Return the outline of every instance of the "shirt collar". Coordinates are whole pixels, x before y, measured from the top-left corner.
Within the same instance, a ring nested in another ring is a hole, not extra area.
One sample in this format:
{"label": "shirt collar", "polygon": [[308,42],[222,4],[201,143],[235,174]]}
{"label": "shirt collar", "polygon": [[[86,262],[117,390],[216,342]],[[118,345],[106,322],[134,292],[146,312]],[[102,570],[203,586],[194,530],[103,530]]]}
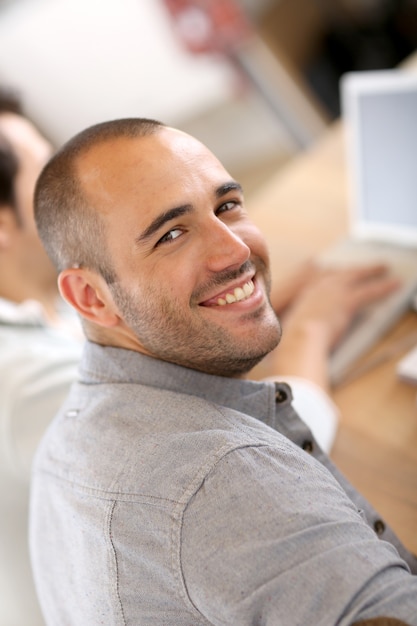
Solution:
{"label": "shirt collar", "polygon": [[273,382],[262,382],[215,376],[149,357],[135,351],[103,346],[90,342],[86,342],[80,369],[81,381],[88,384],[113,383],[135,383],[181,393],[194,395],[213,403],[246,413],[261,420],[265,423],[273,424],[275,412],[276,386]]}

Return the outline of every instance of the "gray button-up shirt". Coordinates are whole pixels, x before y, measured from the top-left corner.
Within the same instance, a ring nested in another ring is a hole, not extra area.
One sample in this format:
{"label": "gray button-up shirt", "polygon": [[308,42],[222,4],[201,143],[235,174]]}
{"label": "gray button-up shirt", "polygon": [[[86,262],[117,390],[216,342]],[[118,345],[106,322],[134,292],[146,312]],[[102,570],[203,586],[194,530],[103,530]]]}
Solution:
{"label": "gray button-up shirt", "polygon": [[39,449],[34,469],[31,530],[31,546],[36,582],[47,624],[54,626],[134,625],[183,626],[217,625],[318,626],[345,625],[377,615],[392,615],[417,626],[417,581],[392,544],[396,545],[416,572],[417,564],[375,513],[337,471],[315,443],[311,433],[291,408],[291,391],[286,384],[263,383],[216,377],[146,357],[136,352],[87,344],[81,368],[81,376]]}

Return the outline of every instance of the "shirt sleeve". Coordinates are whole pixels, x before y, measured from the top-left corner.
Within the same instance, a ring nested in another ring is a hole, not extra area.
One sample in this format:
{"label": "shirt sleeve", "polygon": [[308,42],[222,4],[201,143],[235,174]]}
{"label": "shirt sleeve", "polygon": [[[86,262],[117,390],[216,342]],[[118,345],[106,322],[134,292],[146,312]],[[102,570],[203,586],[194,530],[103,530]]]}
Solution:
{"label": "shirt sleeve", "polygon": [[213,625],[237,624],[244,626],[259,624],[266,626],[312,624],[332,624],[347,625],[359,620],[386,614],[417,624],[417,577],[411,575],[406,565],[391,545],[378,539],[340,486],[323,466],[288,442],[283,442],[282,447],[263,445],[240,448],[224,456],[206,477],[205,481],[189,503],[183,518],[181,558],[184,580],[190,599],[199,612]]}
{"label": "shirt sleeve", "polygon": [[270,377],[265,380],[272,383],[278,381],[288,383],[292,389],[293,395],[293,406],[297,413],[310,429],[321,448],[328,454],[331,450],[336,434],[340,414],[338,408],[321,387],[311,381],[300,377],[288,376],[281,376],[279,377]]}

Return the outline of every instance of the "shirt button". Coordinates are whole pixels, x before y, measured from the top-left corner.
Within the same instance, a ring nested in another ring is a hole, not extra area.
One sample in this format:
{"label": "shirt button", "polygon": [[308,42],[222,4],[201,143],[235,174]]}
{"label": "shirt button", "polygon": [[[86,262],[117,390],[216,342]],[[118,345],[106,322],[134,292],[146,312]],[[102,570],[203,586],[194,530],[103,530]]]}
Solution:
{"label": "shirt button", "polygon": [[305,440],[302,445],[302,449],[307,452],[310,453],[312,453],[314,448],[314,443],[310,440]]}
{"label": "shirt button", "polygon": [[385,530],[385,523],[381,520],[379,519],[374,522],[374,529],[377,535],[382,535]]}
{"label": "shirt button", "polygon": [[284,390],[280,389],[276,389],[275,396],[275,401],[278,403],[282,403],[286,401],[288,397],[286,392]]}

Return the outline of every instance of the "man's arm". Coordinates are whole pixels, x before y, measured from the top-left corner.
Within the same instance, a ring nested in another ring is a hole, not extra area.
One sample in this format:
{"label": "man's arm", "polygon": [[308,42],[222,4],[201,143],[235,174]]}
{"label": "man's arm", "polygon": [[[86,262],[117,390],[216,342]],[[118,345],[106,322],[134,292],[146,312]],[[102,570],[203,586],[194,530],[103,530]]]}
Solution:
{"label": "man's arm", "polygon": [[332,476],[311,458],[297,450],[289,443],[283,442],[281,448],[265,446],[241,448],[225,456],[208,476],[190,503],[184,515],[182,538],[182,564],[184,579],[191,601],[212,624],[235,623],[244,626],[260,621],[266,625],[284,624],[347,623],[386,614],[407,620],[412,615],[417,625],[417,578],[411,575],[407,567],[390,544],[380,541]]}
{"label": "man's arm", "polygon": [[289,301],[285,297],[286,305],[284,309],[277,310],[279,302],[279,293],[273,294],[272,301],[281,320],[283,331],[282,339],[278,347],[268,358],[269,375],[281,374],[305,377],[325,389],[329,387],[328,370],[328,358],[332,349],[342,337],[357,314],[366,306],[386,296],[398,287],[398,281],[388,275],[384,265],[374,266],[313,272],[310,267],[306,270],[308,278],[304,281],[296,280],[299,288]]}

